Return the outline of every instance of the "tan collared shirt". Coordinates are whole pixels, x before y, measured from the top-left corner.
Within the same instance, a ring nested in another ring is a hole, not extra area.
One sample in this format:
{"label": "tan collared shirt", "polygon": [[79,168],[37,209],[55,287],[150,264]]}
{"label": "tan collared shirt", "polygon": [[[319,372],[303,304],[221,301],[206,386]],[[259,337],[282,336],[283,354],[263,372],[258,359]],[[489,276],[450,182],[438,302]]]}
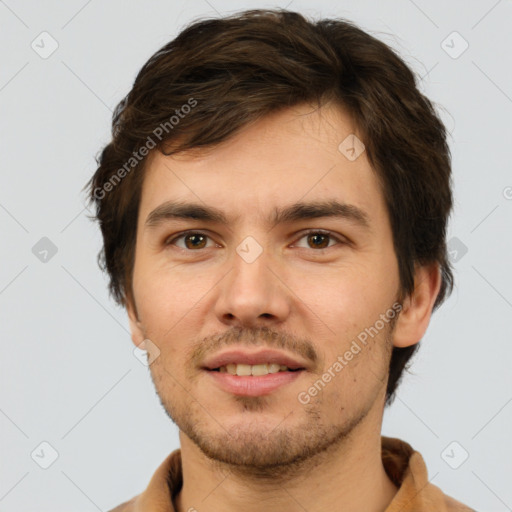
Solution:
{"label": "tan collared shirt", "polygon": [[[384,467],[389,477],[399,489],[392,501],[385,512],[475,512],[474,510],[446,495],[436,486],[429,483],[426,465],[420,453],[413,450],[411,446],[402,440],[382,436],[382,458]],[[173,503],[173,499],[179,492],[182,486],[181,454],[179,449],[172,452],[157,469],[144,492],[110,511],[111,512],[176,512]]]}

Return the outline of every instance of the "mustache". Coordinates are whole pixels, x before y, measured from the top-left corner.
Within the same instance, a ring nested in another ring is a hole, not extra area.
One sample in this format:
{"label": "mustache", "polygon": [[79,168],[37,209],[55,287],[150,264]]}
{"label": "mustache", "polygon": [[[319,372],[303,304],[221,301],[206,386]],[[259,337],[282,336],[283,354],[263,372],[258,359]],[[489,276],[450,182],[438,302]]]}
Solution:
{"label": "mustache", "polygon": [[316,365],[319,361],[319,357],[312,343],[307,339],[299,338],[291,334],[284,332],[277,332],[265,326],[250,328],[234,327],[222,333],[215,334],[211,336],[206,337],[195,345],[191,350],[190,359],[194,366],[200,366],[206,356],[223,348],[235,345],[242,346],[263,346],[270,348],[285,350],[291,354],[296,354]]}

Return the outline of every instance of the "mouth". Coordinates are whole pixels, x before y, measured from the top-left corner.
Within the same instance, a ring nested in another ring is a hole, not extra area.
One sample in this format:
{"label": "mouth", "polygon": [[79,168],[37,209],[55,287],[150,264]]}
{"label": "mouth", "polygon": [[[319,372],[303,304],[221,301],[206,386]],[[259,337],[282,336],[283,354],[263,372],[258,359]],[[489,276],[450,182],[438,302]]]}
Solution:
{"label": "mouth", "polygon": [[306,362],[300,360],[286,353],[270,349],[265,349],[252,352],[239,348],[225,351],[210,357],[205,360],[203,364],[203,369],[228,373],[235,375],[245,376],[252,375],[256,376],[265,375],[269,373],[277,373],[281,371],[293,371],[307,368]]}
{"label": "mouth", "polygon": [[227,373],[231,375],[244,376],[255,376],[255,377],[284,372],[297,372],[305,369],[303,368],[289,368],[285,365],[276,363],[268,363],[251,365],[240,363],[231,363],[211,370],[212,371],[216,371],[220,373]]}
{"label": "mouth", "polygon": [[207,371],[207,375],[211,378],[214,384],[223,391],[231,395],[250,397],[254,397],[268,395],[290,384],[306,372],[304,369],[286,370],[280,370],[274,373],[269,373],[262,375],[244,375],[232,374],[215,369]]}
{"label": "mouth", "polygon": [[294,381],[307,371],[306,365],[286,354],[270,350],[266,350],[255,353],[250,353],[239,350],[233,350],[216,356],[206,361],[202,368],[220,389],[230,394],[240,396],[258,396],[267,395]]}

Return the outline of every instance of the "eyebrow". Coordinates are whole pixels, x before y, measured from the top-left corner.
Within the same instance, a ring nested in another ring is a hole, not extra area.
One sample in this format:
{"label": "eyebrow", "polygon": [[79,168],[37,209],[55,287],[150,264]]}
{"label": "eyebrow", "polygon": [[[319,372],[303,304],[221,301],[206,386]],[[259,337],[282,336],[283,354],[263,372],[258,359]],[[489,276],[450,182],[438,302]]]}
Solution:
{"label": "eyebrow", "polygon": [[[267,224],[271,226],[303,220],[320,218],[324,217],[341,218],[351,221],[363,228],[370,229],[370,223],[368,214],[357,206],[333,200],[306,202],[298,202],[283,208],[275,209],[272,216],[267,219]],[[223,212],[217,208],[196,203],[168,201],[155,208],[147,217],[144,225],[148,228],[154,228],[171,219],[190,219],[213,223],[228,225],[229,221]]]}

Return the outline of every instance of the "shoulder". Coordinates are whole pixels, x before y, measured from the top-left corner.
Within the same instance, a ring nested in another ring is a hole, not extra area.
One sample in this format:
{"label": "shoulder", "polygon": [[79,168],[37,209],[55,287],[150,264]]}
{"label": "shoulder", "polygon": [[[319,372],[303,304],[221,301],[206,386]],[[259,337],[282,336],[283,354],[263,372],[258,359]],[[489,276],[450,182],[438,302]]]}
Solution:
{"label": "shoulder", "polygon": [[[152,476],[147,487],[144,491],[107,512],[136,512],[144,510],[166,510],[173,511],[172,504],[172,496],[181,489],[182,481],[181,452],[180,449],[176,449],[168,455],[160,465]],[[171,508],[162,509],[162,503]]]}
{"label": "shoulder", "polygon": [[476,512],[475,510],[449,496],[445,494],[443,494],[443,495],[445,502],[446,510],[449,512]]}
{"label": "shoulder", "polygon": [[421,454],[415,450],[406,442],[397,438],[391,438],[382,436],[382,461],[387,474],[397,487],[398,491],[386,512],[413,512],[436,510],[436,512],[476,512],[471,508],[447,495],[429,479],[426,464]]}

